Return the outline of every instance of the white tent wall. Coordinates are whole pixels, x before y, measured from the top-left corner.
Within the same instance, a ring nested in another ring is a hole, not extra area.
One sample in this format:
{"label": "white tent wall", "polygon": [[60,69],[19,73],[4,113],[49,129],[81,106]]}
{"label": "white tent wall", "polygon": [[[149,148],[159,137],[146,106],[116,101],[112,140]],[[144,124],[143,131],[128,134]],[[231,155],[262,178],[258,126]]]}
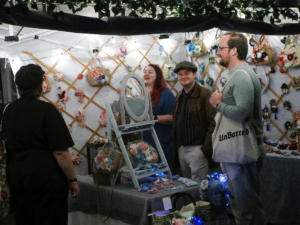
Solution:
{"label": "white tent wall", "polygon": [[[184,33],[173,34],[167,39],[158,39],[158,35],[147,35],[123,37],[115,36],[115,43],[112,42],[112,35],[96,35],[72,33],[24,28],[21,33],[19,42],[4,42],[1,37],[7,36],[7,29],[0,29],[0,57],[9,59],[14,72],[18,70],[20,66],[30,63],[36,63],[42,66],[51,81],[52,90],[41,98],[54,104],[59,103],[58,94],[58,87],[66,91],[70,99],[64,106],[63,116],[67,124],[72,124],[72,137],[75,143],[74,147],[69,149],[72,153],[77,154],[82,158],[82,163],[75,167],[77,174],[83,175],[87,174],[86,142],[94,136],[105,135],[106,128],[101,126],[99,120],[101,113],[105,108],[105,102],[111,103],[119,98],[118,90],[122,79],[128,72],[126,66],[132,67],[132,71],[142,77],[143,71],[137,68],[143,68],[150,63],[158,64],[162,68],[167,61],[167,54],[172,52],[171,57],[174,64],[184,60],[190,60],[187,56],[185,41],[189,36]],[[292,120],[292,112],[285,109],[282,104],[282,100],[289,100],[292,104],[292,111],[300,110],[299,92],[290,87],[290,92],[284,96],[278,106],[277,120],[274,119],[274,114],[270,114],[272,119],[278,127],[271,124],[268,132],[264,126],[266,137],[275,140],[280,138],[284,141],[290,141],[289,136],[285,132],[284,123]],[[79,73],[87,74],[87,65],[96,54],[101,63],[112,72],[111,86],[100,88],[90,86],[86,78],[80,80],[76,78]],[[269,101],[273,98],[278,99],[282,94],[280,86],[284,83],[289,84],[291,80],[287,75],[279,72],[279,67],[275,66],[276,72],[269,75],[271,88],[262,94],[262,108],[265,104],[270,108]],[[208,76],[214,79],[217,87],[221,89],[220,77],[227,77],[228,71],[224,71],[218,79],[221,67],[217,63],[209,66],[208,54],[192,60],[198,65],[203,63],[207,69],[204,79],[205,82]],[[275,60],[284,46],[280,41],[281,36],[267,36],[268,43],[275,49]],[[79,127],[76,121],[76,110],[84,107],[86,116],[86,128]],[[214,39],[217,28],[204,32],[204,42],[208,48]],[[252,65],[261,79],[265,84],[266,78],[265,74],[269,71],[270,65],[256,67]],[[74,93],[78,88],[82,89],[86,97],[81,105]],[[180,82],[167,82],[174,94],[181,90]],[[127,47],[127,54],[123,62],[118,55],[123,44]],[[290,68],[287,73],[298,78],[299,74],[299,68]],[[22,35],[40,31],[38,40],[32,36],[22,39]],[[64,75],[64,81],[58,82],[54,80],[54,73],[60,73]],[[159,51],[159,45],[164,46],[164,52]],[[210,89],[215,89],[205,83],[204,86]],[[249,44],[249,56],[253,48]],[[98,49],[99,53],[93,53],[93,49]],[[254,39],[258,40],[260,36],[256,35]],[[15,32],[21,27],[14,27]],[[189,34],[191,38],[195,34]]]}

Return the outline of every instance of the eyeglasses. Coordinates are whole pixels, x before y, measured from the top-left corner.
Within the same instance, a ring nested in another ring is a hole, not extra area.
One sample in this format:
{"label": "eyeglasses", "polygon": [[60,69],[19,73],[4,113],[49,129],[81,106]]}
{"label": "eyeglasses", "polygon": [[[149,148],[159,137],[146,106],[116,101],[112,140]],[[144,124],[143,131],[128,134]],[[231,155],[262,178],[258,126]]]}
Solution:
{"label": "eyeglasses", "polygon": [[221,50],[225,48],[227,48],[231,49],[231,47],[224,47],[218,46],[218,49]]}

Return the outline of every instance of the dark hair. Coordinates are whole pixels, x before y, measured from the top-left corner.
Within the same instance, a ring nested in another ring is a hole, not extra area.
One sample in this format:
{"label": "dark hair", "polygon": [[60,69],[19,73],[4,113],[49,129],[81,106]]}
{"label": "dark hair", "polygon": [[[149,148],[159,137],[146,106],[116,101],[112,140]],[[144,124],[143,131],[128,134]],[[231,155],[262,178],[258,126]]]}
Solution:
{"label": "dark hair", "polygon": [[228,47],[232,48],[236,47],[237,49],[238,55],[238,59],[241,60],[245,60],[247,56],[248,52],[248,45],[246,37],[243,34],[234,32],[228,32],[224,34],[224,36],[227,35],[231,36],[230,37],[227,44],[228,44]]}
{"label": "dark hair", "polygon": [[42,93],[42,85],[45,72],[42,69],[39,65],[29,64],[25,66],[22,66],[17,72],[15,78],[15,82],[17,86],[18,90],[20,96],[24,98],[35,98],[39,97]]}
{"label": "dark hair", "polygon": [[159,100],[160,96],[160,95],[163,90],[167,89],[166,82],[163,76],[163,73],[160,67],[154,64],[150,64],[146,66],[148,66],[152,67],[155,70],[156,74],[156,78],[155,80],[153,89],[150,94],[152,102],[152,105],[155,107]]}
{"label": "dark hair", "polygon": [[42,87],[42,83],[41,85],[31,89],[27,89],[23,90],[19,87],[18,88],[19,95],[24,98],[36,98],[40,97],[40,94],[41,96],[43,90]]}

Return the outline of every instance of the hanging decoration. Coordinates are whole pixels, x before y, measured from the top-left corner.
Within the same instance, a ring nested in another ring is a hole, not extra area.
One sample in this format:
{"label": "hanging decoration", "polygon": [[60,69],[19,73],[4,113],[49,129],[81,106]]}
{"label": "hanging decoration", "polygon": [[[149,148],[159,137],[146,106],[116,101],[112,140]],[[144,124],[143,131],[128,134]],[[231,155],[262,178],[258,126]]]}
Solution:
{"label": "hanging decoration", "polygon": [[127,64],[125,68],[128,72],[132,72],[132,67],[131,66]]}
{"label": "hanging decoration", "polygon": [[221,86],[224,87],[227,81],[228,80],[224,77],[221,77],[220,82]]}
{"label": "hanging decoration", "polygon": [[277,107],[276,100],[275,99],[271,99],[270,101],[270,105],[271,111],[272,112],[275,114],[275,119],[277,119],[278,108]]}
{"label": "hanging decoration", "polygon": [[83,102],[84,104],[84,99],[85,95],[83,90],[78,88],[77,90],[76,88],[75,95],[76,96],[78,97],[78,102],[82,104]]}
{"label": "hanging decoration", "polygon": [[202,33],[197,32],[191,41],[192,42],[187,45],[187,51],[188,55],[192,58],[197,58],[206,54],[207,53],[207,49],[203,41],[203,33],[201,32]]}
{"label": "hanging decoration", "polygon": [[300,111],[297,111],[293,113],[293,118],[296,120],[297,124],[297,130],[300,131]]}
{"label": "hanging decoration", "polygon": [[67,124],[67,128],[70,133],[72,133],[72,124]]}
{"label": "hanging decoration", "polygon": [[54,80],[58,82],[61,82],[63,80],[64,76],[62,73],[55,73],[54,76]]}
{"label": "hanging decoration", "polygon": [[100,59],[98,58],[94,58],[93,62],[91,64],[91,68],[88,72],[87,75],[87,79],[90,85],[94,87],[102,87],[110,84],[112,77],[110,70],[104,67]]}
{"label": "hanging decoration", "polygon": [[206,83],[210,86],[212,87],[214,83],[214,82],[213,78],[209,77],[206,79]]}
{"label": "hanging decoration", "polygon": [[298,66],[300,65],[300,60],[298,60],[298,59],[300,55],[300,45],[298,45],[296,36],[293,35],[289,35],[284,46],[284,49],[280,52],[278,53],[278,57],[280,65],[281,65],[280,72],[283,73],[287,72],[288,68]]}
{"label": "hanging decoration", "polygon": [[271,73],[276,73],[275,67],[274,66],[270,66],[269,71]]}
{"label": "hanging decoration", "polygon": [[64,105],[64,107],[66,103],[67,103],[70,98],[67,94],[67,91],[66,90],[62,90],[62,88],[60,87],[58,87],[58,94],[60,102],[62,102]]}
{"label": "hanging decoration", "polygon": [[291,129],[292,125],[290,121],[286,121],[284,125],[285,129],[287,130]]}
{"label": "hanging decoration", "polygon": [[137,68],[138,70],[142,70],[142,67],[140,63]]}
{"label": "hanging decoration", "polygon": [[282,93],[287,94],[289,92],[289,88],[287,84],[285,83],[283,83],[281,87],[281,89]]}
{"label": "hanging decoration", "polygon": [[124,44],[120,47],[119,52],[120,50],[119,55],[122,61],[125,61],[125,57],[128,53],[127,54],[127,49],[125,44]]}
{"label": "hanging decoration", "polygon": [[81,163],[82,158],[77,155],[79,154],[71,153],[71,157],[73,165],[80,165]]}
{"label": "hanging decoration", "polygon": [[99,120],[101,125],[105,127],[107,126],[107,120],[106,111],[102,111],[101,116],[100,114],[100,119]]}
{"label": "hanging decoration", "polygon": [[280,38],[281,43],[285,44],[287,40],[287,37],[285,35],[281,40]]}
{"label": "hanging decoration", "polygon": [[291,86],[297,91],[299,91],[300,89],[300,81],[298,77],[298,79],[295,77],[293,77],[291,81]]}
{"label": "hanging decoration", "polygon": [[44,77],[43,85],[42,86],[43,90],[43,94],[45,94],[51,91],[52,87],[50,80],[48,76],[48,75],[45,74]]}
{"label": "hanging decoration", "polygon": [[61,115],[63,111],[63,106],[60,104],[56,104],[55,106],[56,108],[60,113]]}
{"label": "hanging decoration", "polygon": [[285,100],[283,104],[284,108],[288,110],[290,110],[292,106],[291,107],[291,102],[289,100]]}
{"label": "hanging decoration", "polygon": [[269,109],[266,104],[265,106],[262,110],[263,123],[266,127],[267,132],[268,131],[270,130],[269,125],[271,120],[269,112]]}
{"label": "hanging decoration", "polygon": [[84,78],[84,74],[83,73],[79,73],[77,76],[78,81],[79,80],[82,80]]}
{"label": "hanging decoration", "polygon": [[84,128],[86,127],[85,122],[86,117],[85,112],[86,111],[82,108],[78,108],[80,109],[77,109],[76,113],[78,125],[79,127]]}
{"label": "hanging decoration", "polygon": [[250,39],[249,38],[249,43],[253,48],[251,57],[252,59],[252,64],[253,64],[257,66],[264,65],[268,64],[273,63],[274,59],[274,49],[269,45],[268,44],[267,37],[264,35],[261,36],[258,42],[256,42],[253,35],[252,35]]}
{"label": "hanging decoration", "polygon": [[159,53],[161,56],[164,51],[164,46],[160,45],[158,49],[159,51]]}

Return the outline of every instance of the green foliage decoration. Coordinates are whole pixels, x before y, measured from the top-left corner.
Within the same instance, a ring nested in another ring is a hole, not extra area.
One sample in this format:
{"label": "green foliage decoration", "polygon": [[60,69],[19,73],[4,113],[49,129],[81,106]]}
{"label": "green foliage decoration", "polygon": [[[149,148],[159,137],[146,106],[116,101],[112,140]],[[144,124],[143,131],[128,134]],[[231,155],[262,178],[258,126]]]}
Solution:
{"label": "green foliage decoration", "polygon": [[146,17],[160,20],[164,20],[168,17],[176,17],[184,19],[195,16],[206,15],[215,15],[219,14],[231,18],[238,18],[238,17],[261,22],[268,18],[272,24],[281,22],[281,19],[290,19],[299,22],[299,17],[297,9],[300,10],[300,5],[298,8],[278,7],[277,0],[1,0],[0,6],[0,10],[4,8],[11,10],[18,13],[26,13],[30,8],[33,10],[42,10],[50,14],[56,19],[64,16],[64,12],[59,10],[59,5],[67,5],[70,10],[75,14],[77,12],[82,10],[87,7],[93,7],[99,18],[116,16]]}

